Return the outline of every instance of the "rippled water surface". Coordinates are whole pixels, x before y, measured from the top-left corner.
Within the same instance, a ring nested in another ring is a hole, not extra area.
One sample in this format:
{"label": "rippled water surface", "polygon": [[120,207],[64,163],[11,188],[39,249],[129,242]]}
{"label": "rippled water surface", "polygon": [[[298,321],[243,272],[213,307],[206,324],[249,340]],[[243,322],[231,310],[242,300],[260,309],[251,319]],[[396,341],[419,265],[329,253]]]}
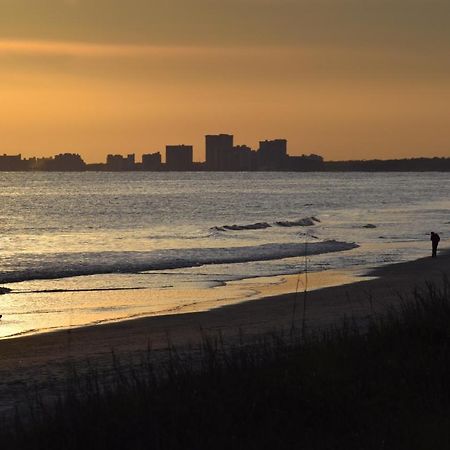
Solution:
{"label": "rippled water surface", "polygon": [[294,273],[302,270],[307,252],[310,270],[370,266],[416,258],[429,252],[429,234],[431,230],[440,232],[444,245],[450,230],[450,175],[443,173],[341,173],[335,174],[277,173],[0,173],[0,283],[14,292],[0,297],[0,313],[5,314],[0,326],[0,336],[38,330],[70,326],[176,310],[178,302],[203,296],[214,298],[217,287],[230,280]]}

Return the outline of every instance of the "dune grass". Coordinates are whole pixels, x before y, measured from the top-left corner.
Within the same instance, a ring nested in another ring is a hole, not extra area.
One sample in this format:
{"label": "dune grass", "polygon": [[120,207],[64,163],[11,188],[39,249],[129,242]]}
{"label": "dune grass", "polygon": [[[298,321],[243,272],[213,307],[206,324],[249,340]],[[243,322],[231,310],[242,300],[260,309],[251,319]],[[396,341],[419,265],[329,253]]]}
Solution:
{"label": "dune grass", "polygon": [[404,299],[399,307],[382,317],[372,318],[363,327],[349,320],[319,335],[305,335],[300,329],[288,334],[276,333],[263,336],[257,341],[228,347],[217,337],[205,337],[199,356],[179,355],[174,349],[163,367],[153,364],[152,352],[138,367],[114,360],[115,369],[107,380],[93,368],[84,377],[73,373],[68,382],[66,394],[51,406],[32,404],[27,420],[18,415],[14,426],[1,432],[2,447],[14,449],[191,449],[195,450],[246,449],[450,449],[450,285],[446,280],[441,286],[428,285]]}

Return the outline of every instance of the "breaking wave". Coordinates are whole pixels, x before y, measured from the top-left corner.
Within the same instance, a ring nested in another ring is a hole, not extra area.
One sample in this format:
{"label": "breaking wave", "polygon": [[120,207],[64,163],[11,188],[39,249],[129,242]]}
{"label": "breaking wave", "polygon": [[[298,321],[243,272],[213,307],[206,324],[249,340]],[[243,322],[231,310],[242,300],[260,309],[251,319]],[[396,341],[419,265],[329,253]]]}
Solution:
{"label": "breaking wave", "polygon": [[294,221],[280,221],[276,222],[276,225],[284,227],[288,227],[307,226],[313,226],[318,222],[320,222],[320,220],[313,216],[311,217],[304,218]]}
{"label": "breaking wave", "polygon": [[309,243],[306,250],[304,243],[295,242],[278,244],[272,243],[255,246],[248,246],[221,248],[207,248],[173,249],[145,252],[107,252],[85,253],[63,253],[43,255],[34,254],[22,255],[19,261],[15,261],[15,270],[0,272],[0,284],[37,279],[55,279],[78,276],[118,273],[136,273],[157,270],[166,270],[216,264],[228,264],[275,260],[294,257],[304,256],[307,249],[308,255],[312,255],[349,250],[358,247],[356,243],[351,243],[329,240],[329,241]]}
{"label": "breaking wave", "polygon": [[219,227],[212,227],[212,230],[219,231],[231,231],[250,230],[254,230],[270,228],[271,226],[269,223],[265,222],[258,222],[260,223],[256,223],[247,225],[226,225]]}
{"label": "breaking wave", "polygon": [[310,217],[302,218],[297,220],[289,221],[277,221],[272,224],[265,222],[260,222],[251,224],[241,225],[230,225],[216,226],[211,228],[211,230],[216,231],[233,231],[252,230],[256,230],[269,228],[273,226],[286,227],[309,226],[313,226],[321,222],[318,218],[312,216]]}

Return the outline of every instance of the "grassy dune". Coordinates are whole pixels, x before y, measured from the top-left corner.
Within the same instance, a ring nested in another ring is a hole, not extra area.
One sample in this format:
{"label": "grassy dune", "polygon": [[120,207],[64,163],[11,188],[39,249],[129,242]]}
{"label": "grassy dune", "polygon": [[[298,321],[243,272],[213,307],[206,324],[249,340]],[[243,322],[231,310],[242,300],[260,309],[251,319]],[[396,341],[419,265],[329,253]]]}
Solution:
{"label": "grassy dune", "polygon": [[53,406],[40,405],[38,401],[30,402],[30,411],[17,416],[14,426],[5,427],[1,434],[2,447],[14,449],[209,449],[444,449],[450,448],[450,287],[446,280],[440,285],[427,285],[405,298],[397,309],[359,325],[349,320],[323,334],[304,336],[301,330],[262,336],[257,342],[241,344],[231,348],[223,344],[220,338],[205,337],[201,350],[180,356],[174,349],[164,364],[154,364],[152,352],[137,366],[115,360],[115,370],[106,378],[92,367],[87,376],[74,373],[68,378],[67,391]]}

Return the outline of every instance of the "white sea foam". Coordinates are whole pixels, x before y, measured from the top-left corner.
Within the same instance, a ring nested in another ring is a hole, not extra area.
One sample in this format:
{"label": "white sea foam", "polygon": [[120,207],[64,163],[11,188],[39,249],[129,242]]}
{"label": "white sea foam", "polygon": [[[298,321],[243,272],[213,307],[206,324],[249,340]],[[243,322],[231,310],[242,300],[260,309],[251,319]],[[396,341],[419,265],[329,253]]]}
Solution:
{"label": "white sea foam", "polygon": [[115,252],[83,253],[63,253],[44,255],[21,255],[22,268],[16,267],[14,271],[8,272],[0,272],[0,283],[16,282],[37,279],[52,279],[86,275],[117,273],[135,273],[154,270],[164,270],[195,267],[206,265],[280,260],[286,258],[304,256],[305,252],[309,255],[315,255],[348,250],[358,247],[357,244],[331,240],[323,242],[313,242],[308,244],[296,242],[290,243],[271,243],[254,246],[247,246],[220,248],[205,248],[171,249],[149,252]]}

